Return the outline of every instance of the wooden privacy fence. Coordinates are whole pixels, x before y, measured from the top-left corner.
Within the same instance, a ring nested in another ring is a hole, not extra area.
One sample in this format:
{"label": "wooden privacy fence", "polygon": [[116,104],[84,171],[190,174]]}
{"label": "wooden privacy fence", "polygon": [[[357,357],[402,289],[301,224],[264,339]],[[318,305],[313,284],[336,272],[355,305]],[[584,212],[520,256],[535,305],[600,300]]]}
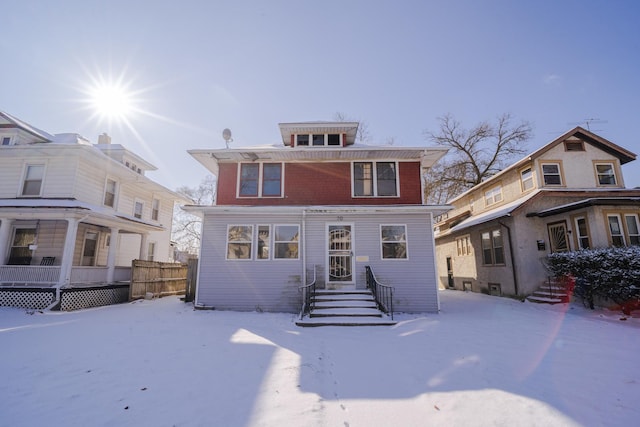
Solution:
{"label": "wooden privacy fence", "polygon": [[132,261],[131,281],[129,291],[129,300],[145,298],[148,292],[155,297],[185,293],[187,273],[187,264],[137,260]]}

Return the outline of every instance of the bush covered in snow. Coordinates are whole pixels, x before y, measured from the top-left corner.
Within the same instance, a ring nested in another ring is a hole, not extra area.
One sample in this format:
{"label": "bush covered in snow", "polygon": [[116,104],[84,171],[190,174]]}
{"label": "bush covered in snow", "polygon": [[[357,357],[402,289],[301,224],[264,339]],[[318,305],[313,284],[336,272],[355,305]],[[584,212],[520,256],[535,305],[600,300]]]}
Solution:
{"label": "bush covered in snow", "polygon": [[631,246],[629,247],[619,247],[583,250],[575,252],[551,253],[547,258],[547,264],[552,274],[559,277],[568,276],[575,278],[575,294],[582,297],[585,302],[593,309],[593,299],[597,297],[613,301],[623,306],[640,300],[640,246]]}

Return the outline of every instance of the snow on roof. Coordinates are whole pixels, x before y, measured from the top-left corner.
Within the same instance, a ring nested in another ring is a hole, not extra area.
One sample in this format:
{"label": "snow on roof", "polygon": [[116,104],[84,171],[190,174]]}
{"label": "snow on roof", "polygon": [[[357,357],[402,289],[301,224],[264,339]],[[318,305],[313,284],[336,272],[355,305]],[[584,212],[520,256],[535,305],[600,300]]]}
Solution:
{"label": "snow on roof", "polygon": [[495,209],[467,218],[449,229],[441,233],[437,233],[436,237],[440,237],[477,225],[503,217],[510,216],[511,212],[512,212],[540,192],[540,190],[536,190],[523,197],[506,204],[499,208]]}
{"label": "snow on roof", "polygon": [[86,138],[76,133],[63,133],[59,134],[56,134],[52,136],[51,142],[59,144],[72,144],[91,145],[90,141]]}
{"label": "snow on roof", "polygon": [[0,115],[10,122],[27,132],[31,133],[33,135],[43,139],[47,141],[52,141],[54,138],[54,136],[31,125],[5,112],[0,111]]}

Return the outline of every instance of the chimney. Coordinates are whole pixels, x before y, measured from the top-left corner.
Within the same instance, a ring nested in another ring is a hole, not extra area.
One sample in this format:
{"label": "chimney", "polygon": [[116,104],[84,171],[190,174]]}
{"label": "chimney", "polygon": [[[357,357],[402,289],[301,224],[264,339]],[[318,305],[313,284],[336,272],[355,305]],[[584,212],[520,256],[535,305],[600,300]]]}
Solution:
{"label": "chimney", "polygon": [[111,138],[106,132],[98,136],[98,144],[111,144]]}

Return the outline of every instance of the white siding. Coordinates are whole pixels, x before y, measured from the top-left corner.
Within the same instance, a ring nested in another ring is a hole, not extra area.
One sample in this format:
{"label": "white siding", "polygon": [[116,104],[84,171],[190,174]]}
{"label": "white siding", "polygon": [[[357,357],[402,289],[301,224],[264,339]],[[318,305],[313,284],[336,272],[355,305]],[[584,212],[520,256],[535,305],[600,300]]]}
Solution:
{"label": "white siding", "polygon": [[[306,236],[299,247],[301,260],[226,260],[227,224],[302,224],[302,215],[257,215],[252,217],[209,214],[204,219],[198,287],[198,304],[219,309],[298,312],[301,307],[300,295],[297,289],[302,283],[302,258],[306,241],[306,264],[309,274],[315,264],[318,268],[318,283],[323,287],[327,258],[326,223],[338,223],[337,214],[310,214],[306,216],[305,223]],[[341,215],[343,223],[354,223],[354,257],[368,257],[368,261],[355,262],[354,267],[357,288],[365,288],[365,265],[370,265],[380,282],[394,287],[394,307],[396,311],[411,312],[438,312],[438,301],[431,218],[427,213],[415,214],[397,213],[384,215],[346,214]],[[381,260],[380,224],[407,224],[409,258],[405,260]]]}

